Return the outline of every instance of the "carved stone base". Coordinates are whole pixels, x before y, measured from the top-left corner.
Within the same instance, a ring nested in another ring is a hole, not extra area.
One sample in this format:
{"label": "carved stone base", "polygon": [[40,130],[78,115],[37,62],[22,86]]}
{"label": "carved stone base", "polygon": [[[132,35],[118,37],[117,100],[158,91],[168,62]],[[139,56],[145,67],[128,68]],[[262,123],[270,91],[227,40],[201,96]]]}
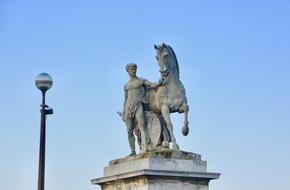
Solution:
{"label": "carved stone base", "polygon": [[168,151],[149,152],[147,153],[111,161],[108,166],[104,168],[104,177],[91,180],[93,185],[97,184],[101,186],[102,190],[182,190],[208,190],[209,181],[213,179],[218,179],[220,175],[219,173],[208,173],[206,170],[206,161],[202,161],[200,155],[186,152],[167,150]]}

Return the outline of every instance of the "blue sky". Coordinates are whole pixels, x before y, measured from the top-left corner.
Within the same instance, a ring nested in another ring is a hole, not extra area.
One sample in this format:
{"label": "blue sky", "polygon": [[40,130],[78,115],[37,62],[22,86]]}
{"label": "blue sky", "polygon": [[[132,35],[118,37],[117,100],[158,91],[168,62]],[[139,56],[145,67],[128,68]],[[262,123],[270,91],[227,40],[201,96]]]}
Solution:
{"label": "blue sky", "polygon": [[153,81],[159,80],[158,66],[155,60],[154,43],[164,42],[172,46],[178,58],[181,79],[185,87],[190,108],[189,118],[190,134],[186,137],[181,136],[182,115],[172,114],[176,137],[182,150],[201,154],[203,159],[208,161],[208,171],[222,173],[221,179],[210,182],[211,190],[236,190],[253,189],[258,190],[289,189],[290,163],[290,84],[290,2],[281,0],[271,1],[225,1],[109,1],[34,1],[0,0],[0,64],[1,68],[0,83],[1,88],[0,99],[0,189],[9,190],[36,189],[37,178],[40,108],[40,93],[34,85],[34,77],[43,71],[52,75],[55,84],[47,94],[47,104],[54,108],[54,115],[47,117],[46,189],[62,190],[99,189],[90,184],[90,179],[102,176],[102,169],[110,160],[126,156],[129,152],[125,126],[115,112],[122,109],[123,99],[123,85],[129,80],[124,68],[127,63],[134,62],[138,64],[138,75]]}

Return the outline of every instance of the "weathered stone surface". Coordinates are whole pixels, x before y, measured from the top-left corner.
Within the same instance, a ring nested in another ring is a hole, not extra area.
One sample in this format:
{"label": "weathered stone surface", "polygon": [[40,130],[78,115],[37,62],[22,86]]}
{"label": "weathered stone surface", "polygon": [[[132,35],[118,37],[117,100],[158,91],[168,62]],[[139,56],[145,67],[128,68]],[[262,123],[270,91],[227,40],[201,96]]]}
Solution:
{"label": "weathered stone surface", "polygon": [[155,83],[151,82],[146,79],[137,76],[137,64],[131,63],[126,65],[126,70],[129,76],[129,81],[124,86],[124,97],[123,112],[118,112],[127,126],[128,140],[131,151],[130,155],[136,155],[136,138],[142,153],[157,149],[158,150],[165,148],[169,149],[171,145],[173,150],[179,150],[179,147],[174,136],[170,113],[184,113],[184,125],[182,129],[182,133],[185,137],[189,131],[188,114],[189,108],[187,104],[187,100],[184,86],[180,80],[179,73],[179,65],[175,54],[173,50],[169,45],[163,43],[160,45],[155,45],[156,53],[156,57],[159,67],[160,77],[159,82]]}
{"label": "weathered stone surface", "polygon": [[120,174],[137,171],[144,170],[168,171],[185,172],[206,172],[206,162],[204,161],[183,160],[175,159],[153,158],[143,158],[145,159],[136,160],[128,162],[124,162],[124,163],[111,166],[105,167],[104,172],[104,176],[118,175]]}
{"label": "weathered stone surface", "polygon": [[97,184],[102,186],[102,190],[156,190],[182,190],[208,190],[208,184],[210,180],[219,178],[220,174],[207,172],[206,161],[201,160],[201,156],[197,154],[180,151],[167,150],[165,151],[154,151],[146,153],[110,161],[109,166],[105,167],[104,172],[104,177],[92,180],[92,184]]}
{"label": "weathered stone surface", "polygon": [[[128,134],[128,141],[130,146],[131,152],[128,157],[112,160],[104,169],[104,177],[91,180],[92,184],[101,186],[102,190],[208,190],[209,180],[218,179],[221,174],[207,172],[207,162],[201,159],[201,155],[180,150],[173,133],[173,126],[171,121],[170,114],[175,112],[184,113],[184,125],[182,129],[182,133],[185,137],[189,131],[188,114],[189,108],[187,104],[187,100],[185,90],[179,76],[179,67],[176,56],[171,46],[164,44],[154,46],[156,50],[156,56],[161,77],[157,84],[136,76],[137,69],[137,65],[133,63],[125,65],[130,79],[124,86],[124,99],[123,112],[117,112],[122,118],[126,125]],[[136,155],[136,150],[135,148],[136,140],[140,147],[141,153]]]}
{"label": "weathered stone surface", "polygon": [[180,190],[178,189],[187,190],[208,190],[208,182],[204,181],[196,182],[198,181],[192,182],[193,181],[183,180],[181,184],[179,179],[169,179],[171,180],[165,179],[159,178],[159,179],[152,177],[138,177],[134,179],[132,179],[119,180],[109,183],[105,183],[102,187],[102,189],[111,190]]}
{"label": "weathered stone surface", "polygon": [[165,149],[163,150],[157,150],[148,152],[134,156],[129,156],[125,158],[122,158],[110,161],[109,164],[110,165],[114,165],[129,161],[138,160],[145,158],[169,158],[174,159],[193,160],[201,160],[201,155],[189,152],[174,150]]}
{"label": "weathered stone surface", "polygon": [[140,178],[135,178],[134,180],[130,179],[118,180],[111,182],[105,183],[102,185],[102,189],[111,190],[131,190],[148,190],[148,181],[147,179],[143,177],[138,177]]}

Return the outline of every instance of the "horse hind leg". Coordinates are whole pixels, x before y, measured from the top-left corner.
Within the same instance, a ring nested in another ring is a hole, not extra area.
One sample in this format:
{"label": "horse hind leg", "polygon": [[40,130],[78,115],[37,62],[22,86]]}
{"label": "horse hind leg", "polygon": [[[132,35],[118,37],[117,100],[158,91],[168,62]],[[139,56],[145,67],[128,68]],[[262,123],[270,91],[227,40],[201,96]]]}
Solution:
{"label": "horse hind leg", "polygon": [[184,113],[184,126],[182,128],[182,134],[185,136],[187,136],[189,132],[189,129],[188,124],[189,126],[188,117],[188,113],[189,109],[188,105],[184,102],[183,102],[178,111],[180,112],[178,113]]}
{"label": "horse hind leg", "polygon": [[172,143],[173,143],[173,148],[174,150],[178,150],[179,148],[178,143],[177,145],[176,140],[173,133],[173,127],[170,117],[170,111],[168,106],[166,105],[162,105],[161,108],[162,115],[164,119],[165,120],[167,125],[166,125],[169,131]]}

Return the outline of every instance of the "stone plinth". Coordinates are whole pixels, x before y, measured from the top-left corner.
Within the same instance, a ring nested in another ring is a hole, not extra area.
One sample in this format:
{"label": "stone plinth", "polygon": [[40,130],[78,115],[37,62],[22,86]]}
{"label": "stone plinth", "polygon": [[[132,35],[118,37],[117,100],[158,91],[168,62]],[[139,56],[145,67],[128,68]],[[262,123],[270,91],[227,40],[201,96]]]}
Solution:
{"label": "stone plinth", "polygon": [[176,151],[168,150],[166,151],[158,151],[148,152],[148,153],[110,161],[108,166],[104,168],[104,177],[93,179],[91,184],[97,184],[101,186],[103,190],[180,190],[208,190],[209,181],[213,179],[219,178],[220,174],[218,173],[211,173],[207,172],[206,161],[202,161],[200,155],[181,151]]}

